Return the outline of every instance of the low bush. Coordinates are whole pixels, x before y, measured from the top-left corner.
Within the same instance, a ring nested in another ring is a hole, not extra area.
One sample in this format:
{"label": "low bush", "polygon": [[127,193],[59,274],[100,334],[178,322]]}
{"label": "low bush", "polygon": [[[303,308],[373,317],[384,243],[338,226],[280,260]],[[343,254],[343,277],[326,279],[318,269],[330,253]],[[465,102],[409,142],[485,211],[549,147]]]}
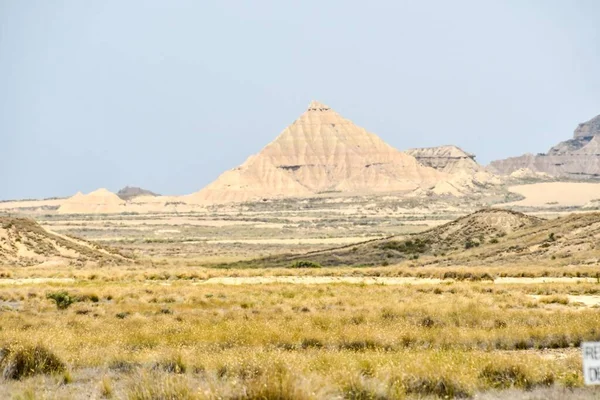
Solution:
{"label": "low bush", "polygon": [[62,310],[66,309],[75,302],[77,301],[76,297],[72,296],[66,291],[58,291],[56,292],[51,292],[46,295],[47,299],[54,301],[58,309]]}
{"label": "low bush", "polygon": [[154,364],[153,369],[155,370],[159,370],[170,373],[181,374],[186,373],[187,367],[180,355],[172,358],[163,360]]}
{"label": "low bush", "polygon": [[49,350],[41,346],[27,346],[13,345],[0,350],[0,367],[4,379],[8,379],[19,380],[26,377],[41,374],[54,374],[66,372],[66,367],[65,363]]}
{"label": "low bush", "polygon": [[489,364],[480,372],[479,377],[487,386],[498,389],[506,389],[512,387],[530,389],[532,385],[532,381],[528,377],[523,368],[517,365],[508,365],[500,366]]}
{"label": "low bush", "polygon": [[320,268],[322,267],[319,263],[308,260],[298,260],[293,263],[290,267],[293,268]]}
{"label": "low bush", "polygon": [[438,377],[434,378],[426,377],[411,377],[403,380],[402,385],[406,393],[422,396],[434,396],[442,398],[469,398],[471,395],[468,390],[464,388],[458,383],[444,377]]}

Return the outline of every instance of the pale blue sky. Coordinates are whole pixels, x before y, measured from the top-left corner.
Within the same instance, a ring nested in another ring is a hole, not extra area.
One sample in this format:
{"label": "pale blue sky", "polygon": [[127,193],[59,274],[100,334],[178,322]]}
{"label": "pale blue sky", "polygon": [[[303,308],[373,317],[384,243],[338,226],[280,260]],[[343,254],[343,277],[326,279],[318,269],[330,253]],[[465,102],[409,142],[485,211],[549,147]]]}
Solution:
{"label": "pale blue sky", "polygon": [[541,152],[570,137],[577,124],[600,114],[600,0],[414,1],[252,1],[168,0],[40,1],[0,0],[0,199],[63,196],[104,187],[114,191],[129,183],[166,194],[193,193],[267,144],[302,113],[312,98],[323,102],[399,149],[454,143],[477,155],[480,163],[528,152]]}

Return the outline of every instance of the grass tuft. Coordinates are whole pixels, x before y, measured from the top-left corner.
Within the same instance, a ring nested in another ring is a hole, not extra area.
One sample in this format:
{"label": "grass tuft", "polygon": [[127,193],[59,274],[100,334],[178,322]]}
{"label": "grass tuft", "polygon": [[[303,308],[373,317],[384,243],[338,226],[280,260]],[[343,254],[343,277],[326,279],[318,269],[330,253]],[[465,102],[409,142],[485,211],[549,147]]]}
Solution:
{"label": "grass tuft", "polygon": [[2,375],[4,379],[19,380],[26,377],[41,374],[54,374],[66,372],[66,364],[49,350],[41,346],[32,347],[28,346],[13,345],[0,350],[0,367],[2,370]]}

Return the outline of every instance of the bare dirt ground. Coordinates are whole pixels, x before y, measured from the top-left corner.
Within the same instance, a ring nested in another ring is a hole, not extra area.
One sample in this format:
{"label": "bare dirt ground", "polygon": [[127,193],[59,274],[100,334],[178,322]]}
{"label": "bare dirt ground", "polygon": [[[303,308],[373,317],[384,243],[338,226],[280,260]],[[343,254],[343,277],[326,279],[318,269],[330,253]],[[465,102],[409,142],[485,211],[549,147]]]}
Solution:
{"label": "bare dirt ground", "polygon": [[568,182],[547,182],[527,185],[514,186],[509,188],[511,192],[516,193],[525,197],[525,199],[515,202],[505,204],[504,206],[531,207],[539,207],[544,208],[561,206],[564,207],[571,207],[582,206],[591,201],[600,198],[600,183]]}

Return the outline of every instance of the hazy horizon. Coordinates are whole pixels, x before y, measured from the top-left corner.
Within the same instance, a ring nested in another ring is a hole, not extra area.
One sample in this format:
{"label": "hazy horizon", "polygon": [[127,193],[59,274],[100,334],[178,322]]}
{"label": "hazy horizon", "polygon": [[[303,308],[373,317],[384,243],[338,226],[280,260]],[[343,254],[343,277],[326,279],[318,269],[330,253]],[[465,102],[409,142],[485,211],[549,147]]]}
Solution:
{"label": "hazy horizon", "polygon": [[62,197],[103,187],[115,191],[129,184],[164,194],[186,194],[197,191],[268,144],[303,112],[311,100],[323,102],[348,119],[374,133],[399,150],[453,144],[475,154],[482,165],[501,158],[548,151],[551,146],[570,138],[577,125],[600,114],[600,31],[597,26],[600,4],[595,0],[564,1],[379,1],[368,4],[354,1],[304,2],[291,5],[269,0],[258,4],[184,1],[107,1],[101,2],[0,0],[0,199]]}

